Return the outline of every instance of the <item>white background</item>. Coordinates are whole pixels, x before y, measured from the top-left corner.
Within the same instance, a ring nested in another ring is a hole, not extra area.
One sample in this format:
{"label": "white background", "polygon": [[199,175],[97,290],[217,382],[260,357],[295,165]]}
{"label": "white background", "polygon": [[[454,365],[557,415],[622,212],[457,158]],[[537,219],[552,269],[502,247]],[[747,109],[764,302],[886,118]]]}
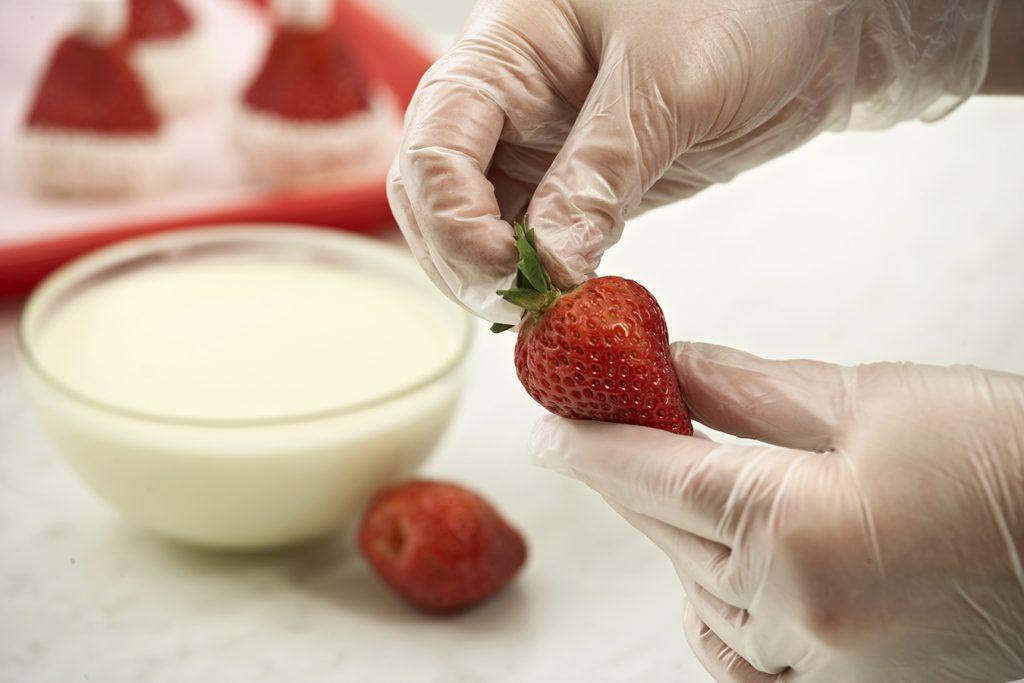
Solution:
{"label": "white background", "polygon": [[460,28],[469,11],[475,3],[471,0],[441,0],[437,2],[424,2],[420,0],[379,0],[379,5],[386,8],[409,23],[440,34],[452,34]]}
{"label": "white background", "polygon": [[[253,557],[200,553],[165,543],[120,521],[80,485],[39,432],[14,374],[16,301],[0,305],[0,682],[325,681],[581,681],[709,681],[687,650],[681,629],[681,593],[669,562],[583,486],[532,466],[524,449],[529,430],[542,411],[527,398],[514,377],[511,335],[490,336],[482,326],[470,362],[470,375],[462,408],[428,468],[429,473],[470,483],[493,498],[530,539],[531,560],[521,580],[496,600],[461,617],[437,620],[413,614],[385,591],[348,552],[343,538],[288,553]],[[602,272],[636,277],[651,289],[665,308],[672,337],[726,344],[771,357],[810,357],[845,363],[885,360],[972,364],[1024,373],[1024,101],[977,98],[937,125],[904,124],[886,133],[827,135],[795,153],[686,202],[631,221],[620,245],[607,256]],[[448,5],[410,3],[425,21],[449,21]]]}

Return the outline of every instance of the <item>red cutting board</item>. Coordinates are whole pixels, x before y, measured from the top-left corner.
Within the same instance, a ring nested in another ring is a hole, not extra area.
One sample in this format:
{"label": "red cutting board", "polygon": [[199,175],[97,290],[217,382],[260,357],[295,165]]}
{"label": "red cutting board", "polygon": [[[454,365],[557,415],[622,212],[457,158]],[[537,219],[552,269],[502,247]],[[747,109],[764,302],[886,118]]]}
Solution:
{"label": "red cutting board", "polygon": [[[220,64],[216,50],[231,50],[221,56],[243,60],[234,74],[215,86],[205,110],[189,113],[183,121],[173,122],[172,133],[192,147],[188,164],[178,172],[179,182],[159,197],[111,205],[80,205],[34,196],[7,166],[0,175],[0,295],[22,294],[63,263],[89,250],[134,236],[172,229],[218,224],[262,222],[303,223],[368,233],[392,223],[383,177],[358,185],[324,191],[271,194],[251,185],[229,167],[221,169],[201,158],[204,149],[212,149],[211,154],[232,155],[232,149],[222,141],[228,135],[207,117],[218,116],[234,101],[247,73],[254,69],[266,37],[267,17],[260,0],[193,0],[192,5],[214,17],[219,33],[210,41],[214,59]],[[338,0],[338,24],[363,72],[391,95],[403,110],[407,105],[421,77],[434,59],[432,51],[389,17],[359,0]],[[16,134],[35,80],[25,74],[39,71],[48,49],[68,24],[66,20],[56,26],[47,26],[52,35],[25,37],[23,52],[14,55],[24,63],[2,94],[7,109],[1,110],[5,147]],[[246,56],[236,54],[248,48]]]}

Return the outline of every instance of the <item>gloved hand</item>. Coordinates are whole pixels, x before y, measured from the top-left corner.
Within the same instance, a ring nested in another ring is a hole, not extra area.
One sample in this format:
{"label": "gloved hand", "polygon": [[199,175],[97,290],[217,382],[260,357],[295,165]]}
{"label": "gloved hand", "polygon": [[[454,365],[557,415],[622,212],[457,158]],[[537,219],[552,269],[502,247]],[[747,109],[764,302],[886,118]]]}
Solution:
{"label": "gloved hand", "polygon": [[495,290],[511,284],[517,260],[509,222],[528,210],[543,261],[559,286],[575,285],[594,271],[604,251],[618,240],[625,219],[645,209],[685,197],[794,148],[826,129],[881,127],[915,116],[939,118],[976,90],[984,76],[994,0],[484,0],[477,5],[457,43],[425,76],[407,114],[405,136],[387,188],[396,218],[419,261],[440,288],[478,314],[496,322],[516,323],[520,311],[495,295]]}
{"label": "gloved hand", "polygon": [[531,447],[540,463],[587,483],[669,555],[686,590],[685,631],[699,659],[718,681],[809,683],[1004,683],[1024,675],[1024,377],[974,368],[884,364],[844,367],[812,361],[772,362],[724,347],[683,343],[672,346],[677,372],[693,417],[712,428],[774,445],[726,444],[637,427],[545,417],[536,429]]}

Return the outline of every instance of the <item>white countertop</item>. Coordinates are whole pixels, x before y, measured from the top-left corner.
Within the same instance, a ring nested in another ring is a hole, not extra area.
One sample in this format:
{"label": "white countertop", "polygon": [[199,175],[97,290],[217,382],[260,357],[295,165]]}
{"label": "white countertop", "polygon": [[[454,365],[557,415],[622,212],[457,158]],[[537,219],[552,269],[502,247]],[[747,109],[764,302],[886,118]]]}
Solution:
{"label": "white countertop", "polygon": [[[15,374],[14,328],[18,303],[0,306],[0,680],[20,683],[222,681],[270,682],[521,681],[595,682],[616,681],[710,681],[687,650],[681,629],[681,592],[668,561],[583,486],[532,466],[524,452],[528,432],[542,410],[528,399],[514,377],[511,334],[492,338],[481,325],[461,411],[428,467],[429,474],[463,480],[487,493],[527,533],[532,554],[526,572],[514,587],[480,609],[454,618],[432,619],[409,610],[375,581],[342,540],[277,555],[238,556],[203,553],[168,544],[122,522],[83,488],[40,433]],[[906,124],[886,133],[827,135],[803,149],[724,186],[632,222],[603,270],[638,278],[654,292],[666,310],[672,337],[723,343],[772,357],[806,356],[847,363],[885,359],[974,364],[1024,373],[1024,101],[976,99],[937,126]]]}

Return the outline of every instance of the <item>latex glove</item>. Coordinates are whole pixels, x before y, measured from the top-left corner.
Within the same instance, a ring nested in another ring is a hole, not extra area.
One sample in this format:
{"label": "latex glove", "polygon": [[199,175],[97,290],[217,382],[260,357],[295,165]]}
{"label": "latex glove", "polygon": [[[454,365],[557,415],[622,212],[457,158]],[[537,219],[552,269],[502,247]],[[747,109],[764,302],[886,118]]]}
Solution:
{"label": "latex glove", "polygon": [[906,364],[875,364],[851,368],[810,361],[770,362],[730,349],[700,344],[672,346],[686,399],[696,419],[715,429],[774,445],[724,444],[637,427],[546,417],[536,428],[531,445],[540,463],[586,482],[669,555],[688,594],[685,633],[701,662],[718,681],[860,683],[1002,683],[1024,675],[1024,377],[961,366],[947,368]]}
{"label": "latex glove", "polygon": [[511,324],[521,312],[495,295],[495,290],[511,284],[517,259],[509,223],[527,211],[536,230],[540,254],[558,286],[576,285],[594,271],[604,251],[619,239],[625,219],[642,210],[687,196],[794,148],[826,129],[881,127],[915,116],[931,119],[943,115],[976,90],[984,76],[994,0],[485,0],[477,5],[457,43],[425,75],[407,113],[405,136],[389,178],[388,193],[396,219],[421,264],[439,287],[482,317]]}

